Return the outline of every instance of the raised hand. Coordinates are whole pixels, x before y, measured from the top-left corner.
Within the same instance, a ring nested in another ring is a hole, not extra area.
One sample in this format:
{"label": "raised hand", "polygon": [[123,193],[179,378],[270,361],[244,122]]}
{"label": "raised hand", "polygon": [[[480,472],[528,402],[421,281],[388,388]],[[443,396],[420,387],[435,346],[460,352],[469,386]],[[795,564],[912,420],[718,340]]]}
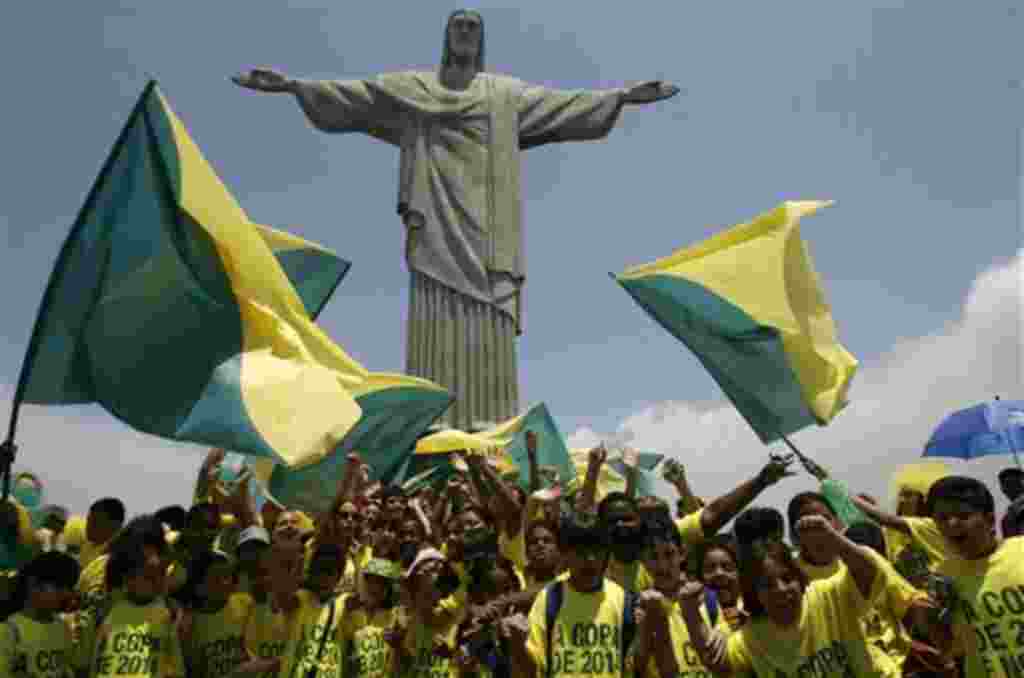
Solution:
{"label": "raised hand", "polygon": [[258,68],[231,77],[232,81],[239,86],[258,91],[273,93],[288,92],[292,90],[294,81],[286,76],[272,69],[266,68]]}
{"label": "raised hand", "polygon": [[624,447],[622,451],[622,459],[625,466],[629,468],[636,468],[639,463],[639,451],[631,447]]}
{"label": "raised hand", "polygon": [[644,104],[651,103],[667,99],[672,97],[679,93],[680,89],[671,83],[656,80],[641,83],[633,86],[628,89],[623,96],[623,102],[627,104]]}
{"label": "raised hand", "polygon": [[794,460],[793,454],[785,455],[776,455],[772,454],[768,463],[761,471],[759,475],[760,481],[767,487],[773,485],[786,477],[795,475],[795,473],[789,470]]}
{"label": "raised hand", "polygon": [[588,459],[590,466],[595,466],[599,467],[607,461],[608,451],[603,443],[598,446],[591,449],[588,455]]}
{"label": "raised hand", "polygon": [[530,459],[535,458],[538,448],[538,439],[536,434],[533,430],[528,430],[525,435],[527,452]]}

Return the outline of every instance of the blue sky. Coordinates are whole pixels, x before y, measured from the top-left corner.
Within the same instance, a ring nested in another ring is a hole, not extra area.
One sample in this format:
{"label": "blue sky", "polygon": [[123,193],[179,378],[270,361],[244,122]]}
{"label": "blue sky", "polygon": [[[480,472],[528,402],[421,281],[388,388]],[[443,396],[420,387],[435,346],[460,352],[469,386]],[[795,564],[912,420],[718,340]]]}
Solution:
{"label": "blue sky", "polygon": [[[486,24],[488,69],[560,87],[614,87],[654,77],[677,83],[684,91],[670,102],[629,110],[605,142],[548,146],[525,154],[523,191],[528,265],[525,335],[519,343],[523,404],[544,400],[574,442],[613,436],[664,449],[706,470],[710,492],[740,480],[691,450],[697,423],[665,412],[725,412],[718,389],[689,354],[642,313],[606,274],[660,256],[791,198],[835,199],[838,205],[803,224],[845,344],[864,364],[865,394],[890,416],[909,404],[896,370],[936,337],[959,336],[976,321],[995,349],[958,342],[959,355],[938,357],[926,379],[937,379],[956,365],[1004,357],[987,378],[951,387],[928,408],[907,408],[914,420],[895,460],[911,460],[939,414],[994,392],[1020,396],[1020,226],[1021,14],[1005,0],[971,3],[837,1],[758,3],[725,0],[714,3],[480,3]],[[402,370],[406,289],[401,227],[394,214],[397,156],[393,149],[359,136],[328,136],[311,129],[291,98],[244,92],[227,80],[240,69],[267,64],[296,76],[358,78],[389,70],[435,67],[444,20],[456,4],[388,2],[174,3],[29,3],[0,28],[7,73],[1,170],[6,188],[0,214],[7,243],[1,268],[6,320],[0,333],[0,381],[10,393],[53,260],[110,146],[146,80],[154,76],[201,148],[253,219],[324,243],[355,264],[320,320],[331,336],[371,370]],[[28,407],[19,437],[25,465],[44,473],[53,490],[50,498],[83,507],[91,496],[121,492],[135,511],[186,499],[198,451],[137,436],[94,408],[49,409]],[[765,455],[751,432],[725,417],[737,470],[755,470]],[[858,474],[871,464],[844,449],[828,429],[807,434],[831,455],[832,468]],[[993,324],[968,314],[972,290],[990,294]],[[873,429],[908,425],[881,418]]]}

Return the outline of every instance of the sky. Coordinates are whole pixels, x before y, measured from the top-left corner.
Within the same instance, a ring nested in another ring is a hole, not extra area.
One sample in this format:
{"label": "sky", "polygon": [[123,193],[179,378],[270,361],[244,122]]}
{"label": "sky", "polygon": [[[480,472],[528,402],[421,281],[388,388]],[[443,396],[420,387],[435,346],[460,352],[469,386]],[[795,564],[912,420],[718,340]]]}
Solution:
{"label": "sky", "polygon": [[[846,347],[862,362],[847,409],[829,427],[796,433],[794,442],[853,488],[886,498],[892,472],[919,457],[925,440],[946,413],[995,396],[1024,398],[1021,352],[1022,284],[1022,13],[1008,0],[975,3],[861,2],[555,3],[476,4],[485,19],[488,70],[566,89],[616,87],[651,78],[672,81],[683,89],[677,98],[628,111],[605,141],[546,146],[526,153],[523,162],[527,273],[524,328],[519,347],[522,406],[544,401],[573,445],[620,441],[679,457],[698,493],[711,498],[757,472],[768,454],[693,357],[641,311],[607,275],[670,253],[790,199],[834,199],[837,204],[801,225]],[[374,371],[402,371],[407,297],[401,226],[394,213],[397,161],[395,149],[358,135],[326,135],[312,129],[291,97],[242,91],[227,79],[240,70],[265,64],[299,78],[362,78],[386,71],[436,67],[446,17],[457,5],[439,2],[119,3],[99,0],[89,3],[28,3],[0,27],[0,53],[6,66],[0,221],[6,241],[0,273],[5,314],[0,337],[0,416],[7,413],[42,292],[63,238],[144,83],[153,77],[214,168],[255,221],[283,228],[332,248],[355,264],[319,321],[352,356]],[[187,501],[203,450],[134,433],[98,407],[24,407],[19,426],[19,465],[43,476],[51,500],[82,510],[101,495],[121,496],[132,513]],[[991,484],[1006,458],[950,464]],[[813,482],[804,475],[771,490],[762,500],[779,505]]]}

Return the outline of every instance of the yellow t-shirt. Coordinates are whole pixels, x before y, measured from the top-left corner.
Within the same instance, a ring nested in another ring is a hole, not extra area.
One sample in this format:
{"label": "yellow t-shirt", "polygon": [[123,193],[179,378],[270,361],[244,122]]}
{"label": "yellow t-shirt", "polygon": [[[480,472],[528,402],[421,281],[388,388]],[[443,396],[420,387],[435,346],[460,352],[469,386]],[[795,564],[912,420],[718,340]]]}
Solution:
{"label": "yellow t-shirt", "polygon": [[348,669],[344,678],[390,678],[393,674],[391,669],[393,658],[392,648],[385,640],[384,635],[394,624],[397,614],[397,607],[389,610],[380,610],[371,615],[364,610],[358,610],[346,616],[342,630],[343,640],[347,645]]}
{"label": "yellow t-shirt", "polygon": [[691,547],[698,545],[706,539],[701,521],[704,509],[701,508],[677,520],[675,524],[684,543]]}
{"label": "yellow t-shirt", "polygon": [[[710,678],[711,674],[704,666],[692,644],[679,602],[665,599],[662,604],[668,618],[671,641],[679,671],[680,678]],[[649,661],[647,672],[641,675],[657,678],[662,678],[657,668],[657,663],[652,655]],[[702,604],[700,610],[704,623],[710,625],[710,621],[707,615],[706,606]]]}
{"label": "yellow t-shirt", "polygon": [[926,552],[933,567],[937,566],[947,559],[959,559],[959,556],[953,547],[940,532],[934,520],[930,518],[903,518],[910,530],[913,542],[917,544]]}
{"label": "yellow t-shirt", "polygon": [[937,572],[952,577],[957,592],[963,603],[956,615],[958,638],[966,653],[965,678],[1007,678],[1020,675],[1024,658],[1024,537],[1013,537],[1002,542],[995,552],[987,558],[975,560],[948,560],[939,567]]}
{"label": "yellow t-shirt", "polygon": [[[313,666],[317,666],[317,678],[341,678],[345,663],[344,648],[341,642],[345,607],[345,597],[336,598],[326,604],[320,604],[315,596],[303,596],[294,624],[296,636],[294,644],[295,652],[288,666],[282,666],[281,676],[304,677]],[[335,610],[331,616],[332,605]]]}
{"label": "yellow t-shirt", "polygon": [[527,560],[525,538],[525,529],[521,528],[515,537],[509,538],[504,531],[499,532],[498,542],[500,554],[512,562],[518,571],[523,572],[526,568]]}
{"label": "yellow t-shirt", "polygon": [[70,678],[73,674],[73,644],[70,626],[59,616],[48,623],[39,622],[22,613],[11,615],[6,622],[0,623],[0,675],[16,678]]}
{"label": "yellow t-shirt", "polygon": [[636,592],[643,591],[653,586],[653,579],[639,559],[630,565],[618,560],[612,555],[609,559],[608,566],[605,573],[605,577],[613,581],[626,590]]}
{"label": "yellow t-shirt", "polygon": [[903,578],[887,560],[877,559],[884,580],[882,596],[872,608],[861,618],[861,622],[868,648],[879,668],[880,675],[890,678],[899,678],[902,674],[902,668],[911,646],[911,639],[901,620],[905,617],[912,603],[918,598],[926,598],[927,594],[918,590]]}
{"label": "yellow t-shirt", "polygon": [[823,566],[819,566],[809,562],[799,555],[796,559],[797,564],[807,577],[810,582],[817,581],[830,578],[838,574],[846,569],[841,559],[836,558],[830,563]]}
{"label": "yellow t-shirt", "polygon": [[185,668],[177,632],[172,622],[171,613],[163,602],[159,600],[143,606],[122,600],[114,604],[97,631],[97,641],[91,675],[96,677],[107,676],[126,676],[130,678],[176,678],[185,676]]}
{"label": "yellow t-shirt", "polygon": [[405,653],[410,657],[405,670],[401,674],[401,678],[458,678],[459,672],[454,662],[434,652],[435,639],[442,641],[450,648],[454,647],[457,631],[457,624],[448,624],[446,628],[441,629],[414,622],[407,629],[403,642]]}
{"label": "yellow t-shirt", "polygon": [[[313,598],[309,591],[300,591],[300,604],[298,609],[289,614],[279,611],[274,611],[269,602],[253,605],[243,633],[244,642],[249,658],[267,659],[282,658],[282,665],[289,662],[283,658],[293,656],[295,652],[295,644],[298,637],[295,622],[300,615],[302,607],[302,597]],[[277,678],[278,672],[270,671],[253,678]]]}
{"label": "yellow t-shirt", "polygon": [[88,540],[86,533],[86,518],[82,516],[73,516],[67,522],[59,540],[64,544],[68,553],[78,558],[80,567],[84,570],[98,557],[106,553],[110,543],[96,544]]}
{"label": "yellow t-shirt", "polygon": [[[593,593],[578,593],[567,581],[562,585],[563,595],[562,604],[551,633],[552,676],[567,678],[599,677],[620,678],[623,661],[621,642],[621,627],[626,596],[624,589],[611,580],[605,579],[601,590]],[[529,614],[529,631],[527,649],[536,664],[540,676],[547,676],[548,634],[546,615],[548,590],[544,589],[536,598]]]}
{"label": "yellow t-shirt", "polygon": [[877,670],[864,642],[860,619],[882,592],[885,579],[879,570],[868,597],[863,597],[847,569],[836,576],[811,583],[804,593],[800,619],[792,628],[778,627],[763,615],[753,619],[729,637],[727,648],[728,661],[734,674],[752,672],[758,676],[814,676],[818,678],[842,678],[877,675]]}
{"label": "yellow t-shirt", "polygon": [[[361,574],[363,569],[373,556],[372,546],[365,544],[359,545],[347,555],[344,570],[336,589],[337,594],[346,594],[361,591]],[[304,571],[308,574],[317,545],[314,539],[309,539],[304,546]]]}
{"label": "yellow t-shirt", "polygon": [[252,598],[246,594],[235,594],[230,596],[223,608],[216,612],[208,613],[197,611],[193,613],[192,626],[188,645],[185,649],[190,678],[222,678],[230,673],[246,659],[243,647],[243,637],[245,626],[253,604]]}

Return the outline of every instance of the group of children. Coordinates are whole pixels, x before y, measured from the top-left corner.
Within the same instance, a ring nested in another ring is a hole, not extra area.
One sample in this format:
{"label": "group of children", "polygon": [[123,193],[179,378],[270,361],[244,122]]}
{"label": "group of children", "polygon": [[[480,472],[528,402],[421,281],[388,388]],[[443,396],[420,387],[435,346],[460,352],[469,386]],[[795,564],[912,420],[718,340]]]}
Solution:
{"label": "group of children", "polygon": [[674,513],[659,497],[634,497],[633,488],[599,497],[598,480],[608,455],[601,447],[590,452],[583,482],[573,493],[542,488],[536,462],[536,438],[529,436],[530,473],[523,486],[500,475],[484,456],[462,455],[466,467],[437,489],[408,490],[368,483],[365,464],[353,454],[332,506],[314,517],[267,503],[257,513],[244,482],[228,489],[216,482],[223,453],[214,451],[202,466],[194,504],[126,519],[124,506],[116,498],[97,501],[83,520],[53,507],[37,531],[15,500],[0,507],[0,537],[16,568],[0,590],[0,676],[47,678],[118,676],[134,678],[322,678],[617,677],[700,678],[737,674],[773,678],[883,677],[1024,677],[1024,540],[1016,536],[1023,526],[1024,474],[1007,470],[999,480],[1013,504],[998,532],[993,495],[981,481],[953,475],[936,479],[929,487],[903,488],[896,514],[884,512],[868,497],[848,497],[863,519],[844,525],[833,494],[806,492],[792,498],[785,516],[771,507],[749,507],[765,489],[791,475],[792,459],[773,457],[759,474],[707,503],[691,495],[684,472],[669,476],[682,495]]}

